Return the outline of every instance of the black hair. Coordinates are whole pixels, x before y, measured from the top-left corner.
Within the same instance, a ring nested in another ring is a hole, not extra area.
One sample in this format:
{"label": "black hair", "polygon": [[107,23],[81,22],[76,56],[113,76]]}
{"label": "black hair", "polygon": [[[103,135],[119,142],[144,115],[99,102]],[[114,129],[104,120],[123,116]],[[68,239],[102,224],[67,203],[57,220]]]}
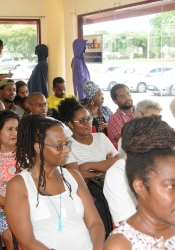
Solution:
{"label": "black hair", "polygon": [[116,91],[121,88],[122,88],[126,87],[129,91],[129,88],[124,84],[116,84],[111,88],[110,93],[111,97],[113,101],[117,99]]}
{"label": "black hair", "polygon": [[62,100],[58,106],[58,110],[60,114],[61,119],[65,122],[68,123],[68,122],[73,120],[75,112],[81,109],[85,109],[75,97],[70,97],[72,98],[66,98],[63,100]]}
{"label": "black hair", "polygon": [[0,46],[3,46],[3,42],[0,38]]}
{"label": "black hair", "polygon": [[[41,186],[45,192],[46,186],[46,181],[44,167],[44,157],[43,153],[44,147],[44,142],[46,135],[47,130],[54,126],[59,126],[63,127],[61,123],[59,121],[46,118],[42,118],[41,116],[37,115],[27,115],[29,116],[24,116],[21,120],[19,125],[17,139],[16,160],[16,167],[18,172],[20,172],[22,168],[26,169],[27,168],[32,168],[34,164],[34,159],[36,155],[35,148],[34,150],[34,145],[37,141],[40,147],[40,170],[38,184],[38,189],[37,200],[39,204],[39,193],[43,193],[39,190]],[[71,194],[72,190],[71,186],[66,180],[63,174],[62,176],[63,180],[69,189],[71,199]]]}
{"label": "black hair", "polygon": [[29,96],[24,96],[26,97],[21,98],[20,102],[20,106],[22,106],[24,102],[28,99],[29,99]]}
{"label": "black hair", "polygon": [[135,118],[131,120],[124,125],[122,129],[122,147],[127,154],[126,167],[126,173],[128,180],[129,185],[131,189],[137,198],[136,192],[133,187],[133,183],[136,178],[141,180],[148,192],[150,191],[149,186],[149,181],[150,173],[153,172],[157,173],[156,160],[165,158],[169,156],[175,157],[175,151],[173,148],[175,145],[175,133],[174,129],[169,126],[166,122],[161,120],[161,116],[152,115],[151,117]]}
{"label": "black hair", "polygon": [[0,110],[0,130],[1,130],[6,122],[10,119],[15,119],[19,122],[20,119],[18,115],[11,111],[6,110],[2,110],[1,112]]}
{"label": "black hair", "polygon": [[23,86],[27,86],[27,84],[23,81],[18,81],[14,84],[16,84],[16,92],[18,95],[19,88]]}
{"label": "black hair", "polygon": [[57,84],[65,83],[65,80],[61,77],[57,77],[53,79],[53,87],[54,89],[56,87],[56,83]]}

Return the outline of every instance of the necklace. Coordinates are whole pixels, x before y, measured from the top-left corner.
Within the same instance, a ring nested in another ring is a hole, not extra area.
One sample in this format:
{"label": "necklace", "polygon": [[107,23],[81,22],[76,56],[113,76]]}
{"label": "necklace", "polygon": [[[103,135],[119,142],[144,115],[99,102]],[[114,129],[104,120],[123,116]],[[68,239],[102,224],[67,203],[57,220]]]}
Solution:
{"label": "necklace", "polygon": [[158,249],[162,249],[167,250],[165,249],[169,250],[165,247],[165,241],[163,236],[162,236],[158,239],[154,236],[156,235],[151,236],[154,238],[155,242],[155,243],[152,249],[154,250]]}
{"label": "necklace", "polygon": [[103,116],[100,116],[100,111],[98,107],[98,115],[97,117],[91,108],[88,102],[88,106],[90,110],[92,115],[97,122],[99,127],[103,122],[104,124]]}
{"label": "necklace", "polygon": [[[60,194],[60,215],[56,207],[52,201],[49,196],[46,192],[42,186],[42,188],[44,193],[54,208],[57,214],[58,218],[58,232],[62,232],[63,228],[62,230],[62,224],[61,209],[61,191],[59,178],[58,174],[58,170],[55,171],[56,175],[56,176],[58,180],[58,190]],[[38,182],[39,180],[39,179],[36,174],[36,173],[32,167],[32,171],[35,176],[37,180]]]}

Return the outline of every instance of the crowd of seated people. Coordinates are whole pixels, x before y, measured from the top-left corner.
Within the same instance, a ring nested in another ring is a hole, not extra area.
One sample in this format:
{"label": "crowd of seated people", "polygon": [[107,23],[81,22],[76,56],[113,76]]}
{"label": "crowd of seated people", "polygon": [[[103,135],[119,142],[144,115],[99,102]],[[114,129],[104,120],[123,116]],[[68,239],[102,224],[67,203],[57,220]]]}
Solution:
{"label": "crowd of seated people", "polygon": [[[174,222],[170,212],[164,213],[165,209],[171,209],[170,203],[163,205],[157,198],[155,205],[160,205],[161,211],[156,213],[154,205],[155,196],[149,193],[149,187],[152,191],[152,182],[148,183],[154,173],[159,172],[159,156],[168,166],[170,158],[174,157],[172,151],[174,136],[174,131],[165,123],[161,119],[159,115],[162,109],[159,104],[148,100],[143,100],[134,107],[129,90],[125,85],[119,84],[111,89],[111,98],[119,107],[117,112],[113,115],[110,109],[103,105],[104,99],[102,91],[98,85],[91,81],[84,84],[84,90],[89,103],[83,107],[76,97],[70,94],[66,94],[66,87],[63,78],[57,76],[53,81],[54,95],[46,99],[42,93],[36,92],[29,95],[27,86],[24,82],[20,81],[15,84],[12,79],[3,79],[0,83],[0,120],[0,163],[4,168],[1,173],[0,178],[1,191],[0,196],[1,215],[0,220],[1,234],[6,250],[14,250],[11,231],[12,231],[22,249],[31,250],[62,249],[77,249],[97,250],[102,249],[105,237],[104,227],[85,183],[86,179],[105,173],[104,194],[107,200],[114,224],[117,228],[104,246],[103,250],[114,249],[131,249],[134,244],[138,245],[142,242],[145,250],[149,247],[159,247],[158,249],[170,249],[171,244],[175,246],[175,240],[172,234],[174,227],[170,228]],[[156,214],[150,218],[156,223],[156,215],[161,217],[160,222],[162,226],[160,234],[157,227],[154,228],[150,225],[152,231],[148,233],[147,226],[151,223],[147,219],[151,212]],[[108,126],[108,120],[112,128],[121,124],[120,131],[115,134],[111,142],[105,130]],[[138,161],[142,169],[142,160],[146,155],[151,158],[152,169],[147,162],[143,163],[144,170],[139,172]],[[172,138],[165,143],[162,138],[156,142],[158,135],[164,139],[167,132]],[[139,243],[136,239],[131,240],[128,235],[134,234],[138,232]],[[8,162],[8,154],[13,154],[10,166]],[[97,133],[92,133],[92,125],[97,127]],[[113,142],[118,142],[119,151],[113,146]],[[145,141],[152,145],[147,151]],[[166,148],[165,156],[161,158],[160,154]],[[149,175],[147,181],[143,177],[145,172]],[[149,200],[153,206],[146,206]],[[143,226],[136,225],[143,220]],[[121,120],[115,124],[116,117]],[[151,232],[156,236],[150,238]],[[166,214],[170,219],[165,220]],[[154,177],[153,181],[159,184]],[[163,177],[158,174],[158,179]],[[10,175],[5,173],[6,169]],[[5,203],[5,214],[3,207]],[[18,121],[19,127],[17,136]],[[16,137],[12,132],[16,133]]]}

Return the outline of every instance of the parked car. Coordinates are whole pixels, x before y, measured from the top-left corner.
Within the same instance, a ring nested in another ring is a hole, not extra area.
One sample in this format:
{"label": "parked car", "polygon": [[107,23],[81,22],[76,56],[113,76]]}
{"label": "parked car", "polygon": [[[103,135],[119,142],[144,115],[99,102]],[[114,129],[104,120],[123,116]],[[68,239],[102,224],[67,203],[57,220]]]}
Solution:
{"label": "parked car", "polygon": [[96,71],[92,74],[91,75],[91,80],[95,82],[97,84],[103,89],[108,89],[108,85],[110,81],[111,81],[116,78],[112,75],[114,75],[116,70],[120,69],[123,66],[109,65],[104,65],[106,66],[102,66]]}
{"label": "parked car", "polygon": [[147,85],[147,92],[151,92],[155,95],[170,95],[175,96],[175,69],[173,69],[169,71],[164,73],[162,76],[155,76],[150,79]]}
{"label": "parked car", "polygon": [[30,64],[25,64],[21,66],[17,69],[12,71],[13,75],[12,79],[16,81],[21,80],[25,81],[26,82],[27,82],[33,70],[37,64],[38,63],[28,63]]}
{"label": "parked car", "polygon": [[110,90],[115,84],[120,83],[124,83],[128,81],[131,75],[135,73],[136,69],[137,68],[131,67],[119,67],[113,71],[110,75],[108,75],[106,79],[101,79],[101,81],[100,85],[102,89],[106,90]]}
{"label": "parked car", "polygon": [[16,61],[12,58],[3,58],[1,59],[0,60],[0,69],[5,70],[3,69],[7,70],[11,70],[16,69],[21,66],[21,63],[17,61]]}
{"label": "parked car", "polygon": [[157,67],[153,68],[147,68],[139,69],[131,76],[130,77],[129,81],[125,83],[131,91],[136,91],[140,93],[145,92],[147,89],[147,84],[152,76],[161,75],[168,71],[172,69],[171,67]]}

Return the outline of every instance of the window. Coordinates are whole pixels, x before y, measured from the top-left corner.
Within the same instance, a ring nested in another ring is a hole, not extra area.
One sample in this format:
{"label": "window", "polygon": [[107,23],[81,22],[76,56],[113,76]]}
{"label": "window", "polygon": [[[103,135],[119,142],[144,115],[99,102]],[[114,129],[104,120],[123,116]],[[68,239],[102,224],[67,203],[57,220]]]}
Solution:
{"label": "window", "polygon": [[[174,85],[174,77],[167,76],[166,72],[175,69],[175,1],[171,0],[167,1],[157,1],[153,2],[136,4],[103,11],[102,13],[85,15],[80,17],[82,21],[82,28],[84,36],[96,34],[103,34],[103,64],[98,64],[99,68],[94,71],[97,65],[93,64],[87,64],[90,71],[91,79],[98,84],[105,92],[105,104],[115,111],[116,107],[111,100],[109,93],[110,88],[115,84],[120,83],[126,84],[132,92],[134,104],[144,99],[152,99],[159,102],[163,108],[162,116],[164,120],[168,121],[170,125],[175,126],[174,119],[169,109],[169,104],[175,94]],[[118,67],[119,69],[110,73],[101,73],[100,68],[109,67]],[[121,69],[126,66],[125,70]]]}
{"label": "window", "polygon": [[40,43],[40,19],[34,20],[8,20],[4,19],[0,21],[0,39],[4,42],[4,47],[1,55],[0,56],[0,73],[5,73],[11,70],[13,74],[13,80],[22,80],[27,81],[31,74],[34,67],[35,67],[37,58],[35,54],[35,49],[36,45]]}

